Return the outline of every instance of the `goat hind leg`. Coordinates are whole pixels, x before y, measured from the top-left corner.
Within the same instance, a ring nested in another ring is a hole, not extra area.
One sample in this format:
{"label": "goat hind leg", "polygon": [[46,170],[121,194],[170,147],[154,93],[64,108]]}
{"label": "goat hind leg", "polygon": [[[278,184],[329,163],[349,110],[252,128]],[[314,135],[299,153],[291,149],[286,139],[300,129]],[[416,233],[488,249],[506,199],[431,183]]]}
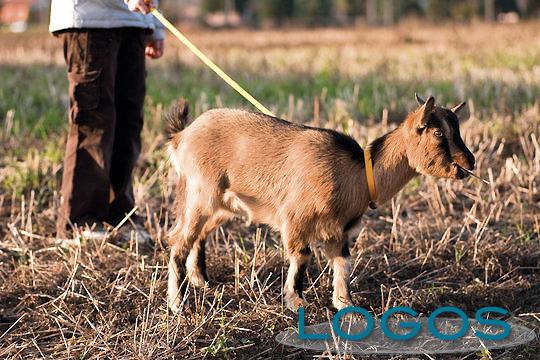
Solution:
{"label": "goat hind leg", "polygon": [[180,309],[182,297],[185,292],[187,278],[185,277],[184,264],[182,260],[181,249],[179,244],[175,244],[171,247],[168,265],[168,307],[174,312],[178,312]]}
{"label": "goat hind leg", "polygon": [[201,236],[201,232],[208,218],[199,211],[191,211],[190,213],[184,214],[182,224],[179,223],[170,235],[171,251],[168,266],[168,304],[173,311],[178,311],[181,303],[182,297],[187,287],[187,283],[189,279],[189,275],[186,271],[186,262],[189,254],[192,250],[195,243],[200,242]]}
{"label": "goat hind leg", "polygon": [[208,282],[208,278],[206,270],[206,260],[205,251],[206,237],[218,226],[228,218],[228,216],[222,212],[218,212],[209,219],[204,226],[199,237],[194,243],[190,251],[186,261],[186,271],[190,283],[196,287],[203,287]]}
{"label": "goat hind leg", "polygon": [[203,287],[208,280],[208,277],[206,272],[205,249],[206,239],[201,236],[200,238],[196,240],[191,249],[187,258],[186,263],[186,274],[191,284],[196,287],[199,288]]}

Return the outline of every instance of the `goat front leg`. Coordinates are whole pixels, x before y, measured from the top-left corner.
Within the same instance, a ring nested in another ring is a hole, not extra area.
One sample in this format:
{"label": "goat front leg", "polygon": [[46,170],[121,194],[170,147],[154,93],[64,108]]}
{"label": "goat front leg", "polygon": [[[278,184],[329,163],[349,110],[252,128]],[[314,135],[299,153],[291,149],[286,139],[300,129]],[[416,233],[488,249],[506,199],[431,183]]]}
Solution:
{"label": "goat front leg", "polygon": [[288,309],[294,312],[298,312],[298,308],[307,306],[307,303],[302,296],[304,276],[311,259],[311,251],[308,244],[299,250],[293,250],[289,246],[287,251],[290,264],[287,277],[284,288],[285,303]]}
{"label": "goat front leg", "polygon": [[333,270],[333,296],[332,301],[335,308],[339,310],[353,305],[350,295],[349,285],[351,269],[350,258],[350,254],[347,241],[344,239],[341,241],[331,241],[325,244],[325,251]]}

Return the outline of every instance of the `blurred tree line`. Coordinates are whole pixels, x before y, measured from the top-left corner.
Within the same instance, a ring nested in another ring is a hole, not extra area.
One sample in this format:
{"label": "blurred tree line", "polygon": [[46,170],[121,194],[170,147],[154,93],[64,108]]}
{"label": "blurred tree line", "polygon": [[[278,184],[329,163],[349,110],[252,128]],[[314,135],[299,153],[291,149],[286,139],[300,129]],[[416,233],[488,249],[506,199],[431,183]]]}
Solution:
{"label": "blurred tree line", "polygon": [[353,22],[359,17],[364,18],[371,24],[380,24],[391,25],[401,18],[408,17],[418,17],[427,18],[433,21],[449,20],[466,21],[476,18],[484,18],[488,20],[495,20],[498,13],[515,12],[521,18],[535,17],[539,15],[540,0],[201,0],[202,15],[210,13],[234,11],[239,14],[245,24],[257,25],[263,22],[270,22],[278,26],[285,24],[296,23],[306,25],[345,24]]}

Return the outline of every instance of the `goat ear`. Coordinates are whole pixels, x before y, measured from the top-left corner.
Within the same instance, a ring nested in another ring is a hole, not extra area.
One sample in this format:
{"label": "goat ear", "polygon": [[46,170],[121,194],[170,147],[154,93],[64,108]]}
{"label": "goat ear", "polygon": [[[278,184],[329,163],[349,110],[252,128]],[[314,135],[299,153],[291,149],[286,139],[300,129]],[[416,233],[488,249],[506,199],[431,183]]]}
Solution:
{"label": "goat ear", "polygon": [[420,109],[419,108],[416,124],[415,124],[418,129],[422,129],[426,127],[427,126],[427,122],[435,104],[435,100],[433,96],[429,96]]}
{"label": "goat ear", "polygon": [[426,101],[419,95],[417,94],[419,93],[415,93],[415,98],[419,106],[420,106],[424,105]]}
{"label": "goat ear", "polygon": [[460,115],[465,108],[466,104],[466,102],[461,102],[461,103],[452,108],[451,111],[455,113],[458,117],[459,119]]}

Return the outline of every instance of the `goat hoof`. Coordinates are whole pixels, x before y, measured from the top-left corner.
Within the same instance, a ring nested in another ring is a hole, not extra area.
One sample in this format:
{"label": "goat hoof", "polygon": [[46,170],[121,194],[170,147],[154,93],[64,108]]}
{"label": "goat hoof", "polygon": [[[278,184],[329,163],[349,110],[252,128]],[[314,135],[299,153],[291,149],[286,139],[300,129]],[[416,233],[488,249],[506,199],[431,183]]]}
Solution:
{"label": "goat hoof", "polygon": [[293,312],[297,313],[299,308],[302,307],[306,308],[309,304],[306,300],[299,296],[295,294],[294,296],[286,297],[285,301],[286,303],[287,308]]}
{"label": "goat hoof", "polygon": [[173,303],[169,303],[168,306],[171,311],[174,315],[176,315],[180,314],[182,309],[181,308],[180,304]]}
{"label": "goat hoof", "polygon": [[333,300],[333,304],[334,306],[338,311],[348,307],[353,307],[354,305],[350,299],[334,298]]}
{"label": "goat hoof", "polygon": [[182,311],[188,307],[188,302],[186,301],[185,294],[184,294],[180,291],[179,291],[173,295],[169,294],[168,295],[167,303],[168,307],[173,314],[177,315],[181,313],[182,313]]}
{"label": "goat hoof", "polygon": [[208,286],[208,281],[200,274],[191,274],[189,277],[189,283],[195,287],[196,288],[203,288],[206,286]]}

